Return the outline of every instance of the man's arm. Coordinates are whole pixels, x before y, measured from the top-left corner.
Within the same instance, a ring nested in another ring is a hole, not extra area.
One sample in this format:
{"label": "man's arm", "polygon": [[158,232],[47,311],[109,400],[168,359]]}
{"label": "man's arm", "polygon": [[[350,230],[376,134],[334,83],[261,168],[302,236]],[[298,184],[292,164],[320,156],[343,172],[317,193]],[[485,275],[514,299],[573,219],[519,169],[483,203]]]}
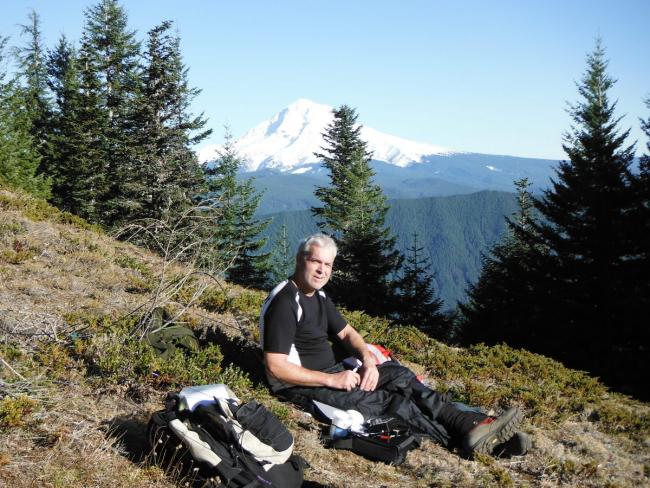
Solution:
{"label": "man's arm", "polygon": [[359,333],[351,326],[347,324],[344,329],[337,334],[338,338],[349,348],[354,355],[362,361],[362,366],[360,370],[360,388],[365,391],[374,391],[377,385],[379,377],[379,373],[376,366],[376,359],[368,349],[367,345]]}
{"label": "man's arm", "polygon": [[352,371],[345,371],[331,374],[308,369],[298,365],[289,362],[287,354],[269,352],[265,352],[264,355],[265,366],[268,373],[282,382],[298,386],[325,387],[350,391],[359,384],[361,380],[360,375]]}

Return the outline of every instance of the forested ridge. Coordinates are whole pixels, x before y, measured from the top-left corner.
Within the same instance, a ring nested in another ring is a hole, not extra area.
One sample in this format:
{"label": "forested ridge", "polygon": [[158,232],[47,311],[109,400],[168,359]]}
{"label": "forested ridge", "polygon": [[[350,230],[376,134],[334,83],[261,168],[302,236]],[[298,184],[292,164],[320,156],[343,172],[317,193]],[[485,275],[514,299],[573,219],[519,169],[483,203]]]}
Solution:
{"label": "forested ridge", "polygon": [[[431,259],[435,283],[446,310],[454,309],[458,301],[464,298],[468,285],[478,279],[482,265],[481,255],[487,253],[501,237],[506,229],[505,219],[517,211],[517,203],[515,193],[486,191],[449,197],[433,197],[417,199],[389,200],[386,222],[396,236],[396,247],[403,255],[412,244],[413,233],[417,232],[419,244],[424,248],[424,253]],[[300,238],[316,230],[316,225],[308,210],[275,213],[264,216],[272,220],[264,235],[272,239],[286,225],[288,241],[294,250]]]}

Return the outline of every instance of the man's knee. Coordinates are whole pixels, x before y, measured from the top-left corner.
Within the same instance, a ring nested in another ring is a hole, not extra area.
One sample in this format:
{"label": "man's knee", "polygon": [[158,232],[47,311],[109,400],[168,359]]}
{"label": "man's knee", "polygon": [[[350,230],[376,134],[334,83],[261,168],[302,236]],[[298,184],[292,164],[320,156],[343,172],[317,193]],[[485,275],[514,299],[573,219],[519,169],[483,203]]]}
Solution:
{"label": "man's knee", "polygon": [[378,388],[383,389],[390,390],[394,388],[407,388],[412,381],[418,381],[415,374],[408,368],[395,362],[389,361],[378,366],[379,378]]}

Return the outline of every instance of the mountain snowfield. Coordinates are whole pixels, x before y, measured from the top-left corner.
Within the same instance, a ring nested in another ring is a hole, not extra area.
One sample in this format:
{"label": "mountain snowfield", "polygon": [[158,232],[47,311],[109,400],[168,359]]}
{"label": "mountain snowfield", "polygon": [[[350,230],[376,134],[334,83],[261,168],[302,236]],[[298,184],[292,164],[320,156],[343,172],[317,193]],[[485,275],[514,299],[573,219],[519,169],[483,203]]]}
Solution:
{"label": "mountain snowfield", "polygon": [[[313,153],[320,150],[324,143],[322,134],[333,119],[333,107],[304,99],[299,99],[275,115],[270,119],[259,124],[234,142],[235,149],[245,161],[243,171],[250,172],[269,169],[296,174],[310,171],[312,165],[319,162]],[[423,162],[426,156],[439,155],[450,155],[458,152],[440,146],[412,141],[383,133],[373,128],[362,126],[361,138],[368,143],[368,148],[373,154],[373,159],[403,168],[413,164]],[[199,152],[199,161],[208,162],[218,158],[219,145],[210,145],[202,148]]]}

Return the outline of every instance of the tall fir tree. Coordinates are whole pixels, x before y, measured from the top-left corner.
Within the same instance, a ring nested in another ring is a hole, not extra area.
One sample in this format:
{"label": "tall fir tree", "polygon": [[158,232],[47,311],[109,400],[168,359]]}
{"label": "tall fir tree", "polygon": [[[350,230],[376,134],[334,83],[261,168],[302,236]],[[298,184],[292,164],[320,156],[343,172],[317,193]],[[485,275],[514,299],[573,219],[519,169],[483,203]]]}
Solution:
{"label": "tall fir tree", "polygon": [[[638,219],[635,223],[636,228],[640,231],[641,236],[638,240],[638,249],[646,271],[645,275],[650,277],[650,269],[648,268],[650,252],[650,114],[647,119],[641,121],[641,127],[647,138],[645,154],[641,156],[639,174],[636,180],[639,204],[637,208],[639,209]],[[650,111],[650,96],[645,101],[646,106]],[[650,296],[647,292],[646,297]]]}
{"label": "tall fir tree", "polygon": [[401,265],[402,257],[394,248],[395,240],[384,223],[388,206],[380,187],[373,182],[374,173],[370,165],[371,155],[361,137],[355,110],[344,105],[334,111],[334,119],[322,135],[326,144],[321,153],[315,153],[329,171],[330,185],[326,187],[318,187],[315,193],[322,203],[322,207],[313,207],[312,212],[319,220],[318,225],[322,230],[331,234],[337,241],[339,249],[335,271],[328,287],[334,298],[341,304],[352,309],[363,310],[374,315],[390,315],[397,310],[397,299],[394,283],[390,282]]}
{"label": "tall fir tree", "polygon": [[564,149],[571,161],[560,162],[558,179],[536,204],[543,217],[537,228],[543,244],[549,248],[552,259],[538,264],[541,270],[553,273],[551,292],[552,302],[557,304],[552,317],[546,315],[562,328],[563,341],[545,346],[550,353],[584,367],[599,368],[604,357],[623,359],[620,352],[634,346],[629,341],[634,338],[644,312],[637,308],[631,283],[638,281],[637,272],[629,258],[631,253],[626,216],[635,205],[635,197],[629,183],[631,177],[629,168],[634,157],[634,147],[626,145],[629,130],[620,133],[617,127],[621,119],[614,116],[616,103],[609,100],[608,93],[615,81],[608,76],[604,50],[599,39],[593,53],[588,56],[586,73],[578,87],[582,100],[570,107],[575,126],[565,137]]}
{"label": "tall fir tree", "polygon": [[99,3],[86,9],[84,26],[79,57],[82,65],[82,90],[87,100],[87,115],[93,112],[97,119],[92,125],[89,120],[87,129],[95,131],[88,136],[95,144],[102,166],[90,190],[93,195],[94,219],[108,225],[114,224],[119,216],[114,204],[116,198],[123,193],[122,181],[118,176],[129,170],[131,166],[133,144],[130,135],[132,129],[130,111],[138,89],[140,45],[135,38],[135,32],[128,29],[128,16],[117,0],[101,0]]}
{"label": "tall fir tree", "polygon": [[217,259],[228,264],[226,276],[230,281],[242,285],[261,289],[266,287],[269,268],[269,254],[261,251],[267,240],[259,236],[269,224],[269,219],[259,219],[255,217],[262,195],[254,188],[252,179],[238,180],[237,175],[242,163],[242,161],[235,148],[229,131],[227,130],[224,145],[217,160],[205,169],[208,192],[211,200],[218,208],[219,220],[213,224],[217,226],[213,251],[218,255]]}
{"label": "tall fir tree", "polygon": [[48,174],[49,154],[47,146],[47,141],[51,128],[51,106],[47,83],[46,50],[43,43],[40,16],[33,9],[28,15],[28,23],[20,26],[21,35],[27,38],[25,45],[14,48],[14,54],[18,62],[18,74],[24,91],[25,111],[25,116],[29,123],[29,130],[36,148],[41,158],[39,172]]}
{"label": "tall fir tree", "polygon": [[[638,212],[635,216],[637,221],[633,224],[642,236],[638,240],[638,247],[641,258],[645,264],[645,269],[649,272],[646,276],[650,275],[650,269],[648,269],[648,258],[650,254],[650,115],[645,120],[641,120],[641,127],[647,139],[645,153],[640,157],[639,166],[639,173],[635,180],[635,185],[637,192],[639,204],[637,205]],[[650,96],[645,101],[646,108],[650,111]]]}
{"label": "tall fir tree", "polygon": [[63,35],[55,48],[49,52],[47,62],[49,86],[54,98],[51,133],[48,138],[51,163],[48,170],[53,179],[53,188],[52,201],[61,208],[95,222],[102,221],[102,204],[107,193],[108,177],[104,163],[105,149],[106,118],[100,100],[100,84],[89,60],[88,53],[83,51],[78,53]]}
{"label": "tall fir tree", "polygon": [[293,272],[295,265],[295,255],[292,251],[291,243],[289,242],[287,225],[284,222],[274,237],[274,245],[270,252],[269,281],[270,284],[276,284],[288,278]]}
{"label": "tall fir tree", "polygon": [[52,177],[52,202],[60,208],[87,217],[91,216],[87,211],[87,205],[90,195],[84,191],[95,176],[93,166],[89,165],[88,150],[92,152],[92,148],[88,147],[85,132],[79,129],[83,128],[82,119],[83,106],[80,75],[75,49],[62,35],[55,48],[47,54],[48,85],[53,97],[52,121],[50,134],[48,136],[48,156],[47,173]]}
{"label": "tall fir tree", "polygon": [[5,80],[8,74],[5,70],[5,52],[7,39],[0,36],[0,182],[16,188],[20,188],[40,197],[48,197],[50,189],[50,181],[42,175],[38,175],[37,171],[40,163],[40,157],[31,131],[33,122],[27,109],[29,103],[25,90],[21,88],[15,79]]}
{"label": "tall fir tree", "polygon": [[447,339],[450,332],[451,323],[447,316],[441,312],[442,300],[437,297],[434,285],[434,278],[430,271],[431,267],[430,257],[425,256],[423,247],[418,246],[417,232],[414,232],[412,244],[406,255],[401,277],[398,282],[399,296],[399,309],[397,322],[403,325],[411,325],[416,327],[432,337],[439,339]]}
{"label": "tall fir tree", "polygon": [[[646,145],[644,154],[640,157],[638,174],[633,176],[633,187],[637,195],[636,204],[630,215],[630,223],[628,227],[631,231],[633,247],[634,251],[629,259],[629,265],[634,272],[633,276],[637,278],[633,283],[635,290],[636,306],[637,310],[650,310],[650,114],[646,119],[641,121],[641,127],[646,137]],[[650,344],[650,328],[641,326],[635,339],[640,348],[635,355],[642,356],[645,352],[646,362],[649,354]],[[645,101],[646,108],[650,110],[650,96]]]}
{"label": "tall fir tree", "polygon": [[172,220],[182,214],[193,202],[195,196],[200,192],[203,181],[201,169],[197,158],[191,146],[206,138],[212,131],[205,129],[206,121],[202,115],[194,117],[190,112],[191,102],[201,91],[189,87],[186,69],[182,61],[179,37],[171,32],[172,22],[166,21],[149,31],[144,58],[145,63],[142,71],[141,86],[133,102],[131,111],[128,115],[128,135],[132,145],[128,160],[123,162],[116,172],[121,183],[119,192],[114,193],[109,203],[115,214],[115,222],[126,222],[136,219]]}
{"label": "tall fir tree", "polygon": [[560,359],[570,366],[589,370],[611,384],[630,392],[641,393],[646,379],[639,374],[647,360],[647,344],[642,343],[646,328],[647,299],[637,295],[640,285],[648,280],[639,265],[635,233],[630,227],[630,218],[638,204],[638,194],[634,190],[630,169],[635,147],[625,144],[629,131],[618,131],[619,118],[615,116],[616,103],[609,101],[608,93],[615,82],[608,75],[604,50],[599,39],[595,49],[587,58],[587,70],[577,88],[582,99],[570,107],[574,125],[565,136],[564,149],[570,160],[561,162],[552,186],[534,204],[541,217],[524,236],[532,250],[521,258],[526,276],[508,285],[516,304],[502,303],[502,314],[521,333],[517,336],[505,327],[501,332],[501,339]]}
{"label": "tall fir tree", "polygon": [[467,302],[458,304],[460,313],[458,339],[467,344],[480,342],[495,343],[505,341],[514,346],[522,346],[532,342],[539,343],[544,331],[531,328],[526,318],[540,317],[544,304],[530,296],[534,275],[531,268],[532,263],[543,259],[547,253],[546,248],[532,239],[537,236],[533,227],[535,219],[533,198],[529,190],[530,183],[527,178],[515,181],[519,210],[510,218],[506,218],[507,231],[503,238],[482,259],[483,268],[477,282],[469,287]]}

